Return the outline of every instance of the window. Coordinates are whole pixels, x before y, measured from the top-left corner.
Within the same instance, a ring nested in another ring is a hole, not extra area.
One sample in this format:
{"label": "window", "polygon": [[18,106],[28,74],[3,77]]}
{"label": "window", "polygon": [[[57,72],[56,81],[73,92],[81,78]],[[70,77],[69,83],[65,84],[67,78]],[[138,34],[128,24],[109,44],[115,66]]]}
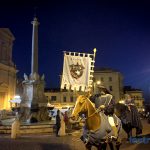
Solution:
{"label": "window", "polygon": [[112,86],[109,86],[109,90],[112,91],[113,91],[113,90]]}
{"label": "window", "polygon": [[66,96],[63,97],[63,102],[66,102]]}
{"label": "window", "polygon": [[109,77],[109,81],[112,81],[112,77]]}
{"label": "window", "polygon": [[70,97],[70,102],[73,102],[73,96]]}
{"label": "window", "polygon": [[55,96],[51,96],[51,101],[56,101],[57,97]]}
{"label": "window", "polygon": [[101,79],[102,83],[104,80],[104,78],[102,76]]}

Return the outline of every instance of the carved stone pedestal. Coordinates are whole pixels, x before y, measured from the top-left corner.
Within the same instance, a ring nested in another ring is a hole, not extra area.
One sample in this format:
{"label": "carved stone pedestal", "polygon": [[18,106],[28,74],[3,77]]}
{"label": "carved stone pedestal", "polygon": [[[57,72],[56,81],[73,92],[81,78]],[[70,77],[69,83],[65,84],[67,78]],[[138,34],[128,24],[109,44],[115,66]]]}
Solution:
{"label": "carved stone pedestal", "polygon": [[44,83],[45,85],[44,79],[44,75],[41,77],[36,73],[32,74],[28,77],[25,73],[24,75],[24,79],[26,79],[22,82],[23,86],[23,94],[21,103],[20,116],[20,120],[26,122],[32,118],[34,117],[34,120],[41,121],[45,121],[49,119],[48,114],[47,105],[47,101],[48,103],[46,96],[44,94]]}

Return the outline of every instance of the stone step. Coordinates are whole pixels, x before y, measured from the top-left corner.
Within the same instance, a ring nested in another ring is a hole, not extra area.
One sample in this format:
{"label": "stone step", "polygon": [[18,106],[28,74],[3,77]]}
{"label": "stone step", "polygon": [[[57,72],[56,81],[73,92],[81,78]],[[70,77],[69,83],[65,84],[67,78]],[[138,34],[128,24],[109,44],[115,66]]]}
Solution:
{"label": "stone step", "polygon": [[[20,128],[20,133],[22,134],[26,134],[35,133],[33,134],[40,133],[51,133],[55,131],[53,129],[54,125],[55,124],[32,124],[28,125],[21,125]],[[0,126],[0,134],[10,134],[11,132],[11,125],[2,125],[4,126]]]}

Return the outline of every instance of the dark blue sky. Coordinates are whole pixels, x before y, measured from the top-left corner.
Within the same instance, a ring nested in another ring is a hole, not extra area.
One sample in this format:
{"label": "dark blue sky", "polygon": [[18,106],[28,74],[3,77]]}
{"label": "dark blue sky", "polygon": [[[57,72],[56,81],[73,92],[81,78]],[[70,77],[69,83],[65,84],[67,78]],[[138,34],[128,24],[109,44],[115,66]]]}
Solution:
{"label": "dark blue sky", "polygon": [[69,1],[63,0],[41,0],[19,1],[15,0],[11,1],[6,0],[1,2],[0,9],[0,27],[9,27],[16,38],[13,49],[13,59],[16,64],[19,71],[18,75],[22,77],[24,72],[28,74],[30,73],[32,29],[31,21],[33,20],[34,10],[34,6],[38,5],[37,15],[40,21],[39,32],[39,70],[40,74],[44,73],[46,78],[46,87],[54,87],[59,86],[59,76],[62,72],[63,60],[63,51],[75,51],[91,53],[94,47],[97,47],[96,66],[103,67],[110,67],[119,70],[124,76],[124,85],[130,85],[135,88],[140,88],[144,91],[146,95],[150,95],[150,8],[150,4],[149,0],[142,0],[141,2],[129,0],[121,0],[117,1],[113,0],[67,0]]}

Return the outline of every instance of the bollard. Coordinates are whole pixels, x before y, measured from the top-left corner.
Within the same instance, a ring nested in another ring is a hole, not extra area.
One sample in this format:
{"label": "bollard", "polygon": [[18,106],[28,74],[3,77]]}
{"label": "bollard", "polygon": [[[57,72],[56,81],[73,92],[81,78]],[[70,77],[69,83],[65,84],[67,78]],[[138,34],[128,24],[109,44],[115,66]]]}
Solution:
{"label": "bollard", "polygon": [[11,138],[14,139],[15,139],[20,136],[20,123],[19,119],[17,119],[12,123],[11,130]]}

